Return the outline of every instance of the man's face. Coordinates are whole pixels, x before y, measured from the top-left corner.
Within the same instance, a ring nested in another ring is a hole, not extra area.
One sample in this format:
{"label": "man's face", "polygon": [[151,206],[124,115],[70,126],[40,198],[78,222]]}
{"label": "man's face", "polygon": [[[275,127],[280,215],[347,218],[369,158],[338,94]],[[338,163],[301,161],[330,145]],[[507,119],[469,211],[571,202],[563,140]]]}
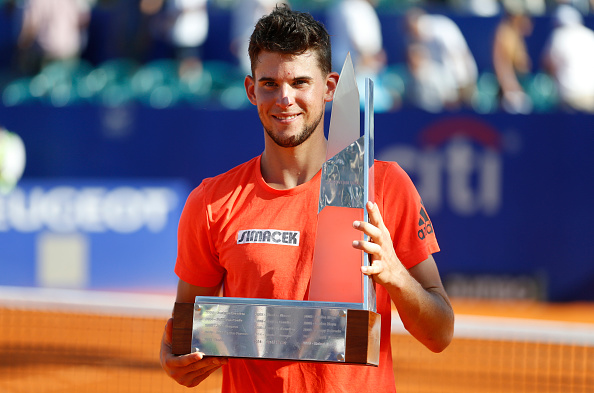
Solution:
{"label": "man's face", "polygon": [[296,147],[306,141],[312,133],[318,131],[323,133],[323,125],[322,121],[326,103],[332,100],[338,77],[335,73],[323,75],[314,52],[309,51],[297,56],[264,51],[260,53],[253,76],[246,77],[245,84],[247,94],[252,104],[256,105],[260,119],[267,134],[276,144],[282,147]]}

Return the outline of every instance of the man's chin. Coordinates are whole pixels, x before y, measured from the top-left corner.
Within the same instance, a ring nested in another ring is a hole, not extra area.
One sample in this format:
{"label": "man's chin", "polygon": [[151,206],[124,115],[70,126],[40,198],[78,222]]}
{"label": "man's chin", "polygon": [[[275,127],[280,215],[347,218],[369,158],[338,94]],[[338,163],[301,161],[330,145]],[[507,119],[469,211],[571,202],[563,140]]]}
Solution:
{"label": "man's chin", "polygon": [[266,128],[266,132],[271,140],[277,145],[281,147],[287,148],[291,148],[296,147],[303,143],[308,138],[310,134],[308,135],[302,132],[299,134],[290,134],[286,132],[282,134],[275,133],[267,129]]}
{"label": "man's chin", "polygon": [[317,120],[312,124],[303,126],[301,129],[298,129],[298,125],[294,124],[291,128],[296,131],[292,133],[289,129],[276,133],[265,127],[264,126],[265,131],[275,144],[281,147],[289,148],[293,148],[298,146],[305,142],[314,132],[322,120],[324,114],[321,114]]}

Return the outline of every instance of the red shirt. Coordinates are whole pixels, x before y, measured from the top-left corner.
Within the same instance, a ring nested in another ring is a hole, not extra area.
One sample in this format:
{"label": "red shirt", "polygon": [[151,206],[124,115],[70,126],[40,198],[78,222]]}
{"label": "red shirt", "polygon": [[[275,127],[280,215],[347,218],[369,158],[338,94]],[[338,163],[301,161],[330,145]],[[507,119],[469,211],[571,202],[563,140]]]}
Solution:
{"label": "red shirt", "polygon": [[[213,287],[223,280],[225,297],[268,298],[295,300],[306,300],[315,244],[321,171],[308,182],[288,190],[276,190],[266,184],[260,172],[260,157],[256,157],[224,174],[204,180],[189,196],[180,220],[178,235],[178,255],[175,271],[182,280],[196,286]],[[261,360],[231,359],[223,369],[223,392],[391,392],[395,392],[390,341],[391,302],[386,290],[377,286],[377,311],[382,315],[382,326],[379,367]],[[425,211],[420,197],[408,175],[395,163],[376,161],[374,166],[375,182],[375,199],[387,227],[392,235],[397,256],[408,269],[421,262],[439,249],[431,223]]]}

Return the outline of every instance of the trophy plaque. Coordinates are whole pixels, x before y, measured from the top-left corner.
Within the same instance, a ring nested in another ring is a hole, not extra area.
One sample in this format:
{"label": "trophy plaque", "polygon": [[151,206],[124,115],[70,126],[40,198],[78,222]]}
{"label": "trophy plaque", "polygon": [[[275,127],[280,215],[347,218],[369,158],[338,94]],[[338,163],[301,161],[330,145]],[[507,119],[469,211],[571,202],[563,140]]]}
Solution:
{"label": "trophy plaque", "polygon": [[352,61],[348,54],[338,82],[333,103],[329,130],[327,159],[323,166],[319,200],[318,226],[309,296],[304,301],[273,299],[264,299],[197,296],[194,303],[176,303],[174,310],[173,335],[173,354],[180,355],[198,351],[210,356],[370,365],[379,365],[380,330],[381,320],[376,310],[375,286],[371,278],[362,274],[360,266],[370,264],[366,253],[351,247],[352,240],[365,238],[362,233],[352,228],[352,221],[368,219],[365,204],[373,193],[373,82],[367,78],[365,89],[365,106],[364,135],[360,136],[360,103]]}

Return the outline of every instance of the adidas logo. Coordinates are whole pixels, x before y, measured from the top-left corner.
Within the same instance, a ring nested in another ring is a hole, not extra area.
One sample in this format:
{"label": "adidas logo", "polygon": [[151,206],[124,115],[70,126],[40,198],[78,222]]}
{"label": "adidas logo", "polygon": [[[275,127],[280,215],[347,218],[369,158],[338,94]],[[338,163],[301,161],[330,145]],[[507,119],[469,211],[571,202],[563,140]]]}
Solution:
{"label": "adidas logo", "polygon": [[422,240],[424,240],[426,236],[432,233],[433,233],[433,228],[428,216],[423,206],[422,206],[420,210],[420,218],[418,224],[420,228],[418,231],[418,237]]}
{"label": "adidas logo", "polygon": [[277,244],[295,246],[299,246],[299,239],[300,231],[285,231],[270,229],[251,229],[249,230],[242,230],[238,231],[237,240],[237,244],[260,243]]}

